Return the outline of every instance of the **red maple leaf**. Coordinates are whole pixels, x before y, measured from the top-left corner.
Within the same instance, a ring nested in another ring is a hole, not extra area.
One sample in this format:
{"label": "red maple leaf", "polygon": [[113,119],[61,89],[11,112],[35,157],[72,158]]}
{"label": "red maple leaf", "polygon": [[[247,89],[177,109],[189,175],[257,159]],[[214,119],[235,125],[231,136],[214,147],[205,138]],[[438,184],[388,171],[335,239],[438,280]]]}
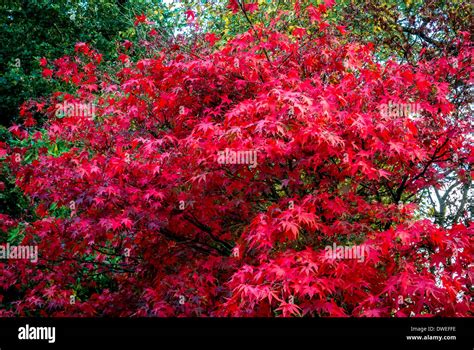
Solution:
{"label": "red maple leaf", "polygon": [[135,18],[134,25],[136,26],[141,23],[145,23],[147,22],[147,18],[145,14],[142,13],[141,15],[137,15]]}

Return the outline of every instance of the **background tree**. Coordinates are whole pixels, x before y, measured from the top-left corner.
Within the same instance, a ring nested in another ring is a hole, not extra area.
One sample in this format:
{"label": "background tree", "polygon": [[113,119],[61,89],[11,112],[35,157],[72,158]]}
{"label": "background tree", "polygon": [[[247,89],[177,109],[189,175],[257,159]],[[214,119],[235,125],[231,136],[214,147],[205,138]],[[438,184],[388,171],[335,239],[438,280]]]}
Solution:
{"label": "background tree", "polygon": [[133,1],[96,0],[92,1],[62,0],[57,1],[39,0],[7,0],[0,5],[0,40],[2,44],[0,48],[0,123],[7,126],[18,117],[20,104],[29,99],[40,97],[59,89],[65,89],[64,85],[58,85],[42,78],[38,60],[43,57],[51,60],[73,53],[76,42],[88,42],[103,54],[105,59],[117,57],[117,43],[127,40],[135,42],[137,38],[133,24],[136,15],[144,13],[151,18],[155,17],[164,33],[175,30],[179,21],[174,21],[178,17],[175,12],[169,11],[170,7],[160,0],[154,1],[139,0]]}
{"label": "background tree", "polygon": [[[105,60],[116,58],[124,51],[134,52],[133,57],[145,56],[146,50],[143,45],[137,45],[146,33],[134,24],[137,15],[144,14],[155,22],[154,28],[160,32],[160,38],[169,41],[181,27],[186,26],[186,17],[182,9],[168,2],[140,0],[131,1],[123,0],[118,1],[102,0],[87,1],[9,0],[0,4],[0,87],[0,160],[4,157],[3,150],[8,146],[25,146],[29,141],[15,142],[7,130],[12,124],[20,122],[19,115],[22,104],[30,100],[41,102],[43,97],[55,91],[66,91],[74,93],[74,88],[71,84],[56,80],[44,79],[40,59],[52,62],[65,55],[74,55],[75,44],[79,42],[87,42],[99,50]],[[16,187],[8,165],[2,161],[0,169],[0,212],[16,218],[24,215],[24,219],[32,217],[32,213],[20,190]],[[43,118],[41,113],[35,113],[35,123],[43,124]],[[54,145],[42,144],[53,152]],[[130,46],[127,50],[122,46],[125,41]],[[114,67],[103,67],[112,73]]]}

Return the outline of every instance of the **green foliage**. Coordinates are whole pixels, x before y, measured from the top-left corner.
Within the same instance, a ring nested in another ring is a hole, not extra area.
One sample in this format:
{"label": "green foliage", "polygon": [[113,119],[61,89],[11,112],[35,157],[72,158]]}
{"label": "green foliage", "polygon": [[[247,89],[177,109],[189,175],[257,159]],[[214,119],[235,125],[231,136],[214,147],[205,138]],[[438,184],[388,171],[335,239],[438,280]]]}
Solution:
{"label": "green foliage", "polygon": [[103,54],[106,59],[117,55],[117,42],[127,39],[133,41],[137,38],[133,24],[135,16],[143,12],[153,16],[156,10],[157,17],[161,16],[164,27],[170,27],[174,24],[165,20],[166,13],[161,1],[123,1],[99,0],[89,1],[9,0],[0,5],[0,78],[0,124],[9,125],[17,119],[19,105],[29,99],[47,95],[55,90],[62,90],[55,82],[42,79],[38,61],[42,56],[51,61],[64,55],[69,55],[73,53],[75,42],[87,42]]}
{"label": "green foliage", "polygon": [[[28,214],[28,202],[22,191],[15,186],[14,179],[9,168],[6,163],[4,163],[0,157],[0,185],[2,185],[3,189],[0,193],[0,203],[1,213],[14,217],[19,217],[22,215]],[[14,142],[12,141],[6,128],[0,125],[0,141]]]}

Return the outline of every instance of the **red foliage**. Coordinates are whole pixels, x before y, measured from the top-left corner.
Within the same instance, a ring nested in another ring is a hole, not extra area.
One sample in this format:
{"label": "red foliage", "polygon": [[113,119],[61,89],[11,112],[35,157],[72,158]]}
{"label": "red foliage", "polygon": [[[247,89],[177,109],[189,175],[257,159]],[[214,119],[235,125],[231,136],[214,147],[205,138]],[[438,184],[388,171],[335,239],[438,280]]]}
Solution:
{"label": "red foliage", "polygon": [[[447,60],[420,61],[417,68],[390,61],[383,64],[374,59],[372,47],[342,42],[336,28],[322,26],[319,35],[310,36],[300,27],[292,38],[275,30],[273,25],[240,35],[215,52],[205,44],[189,53],[164,48],[152,58],[134,62],[122,53],[117,66],[121,67],[115,76],[99,72],[100,56],[85,44],[76,45],[79,57],[56,60],[53,76],[78,86],[76,95],[55,94],[44,109],[49,119],[46,128],[50,142],[66,141],[72,148],[56,157],[43,148],[35,162],[20,165],[10,156],[17,184],[37,205],[37,219],[24,227],[22,245],[39,245],[39,261],[0,262],[0,289],[14,288],[18,296],[0,315],[224,316],[320,315],[325,316],[348,316],[473,315],[470,299],[473,228],[459,225],[445,231],[426,220],[416,220],[414,204],[398,204],[440,177],[438,169],[452,166],[452,155],[459,159],[469,157],[468,135],[471,131],[468,121],[450,119],[454,106],[448,101],[447,74],[472,74],[471,51],[460,51],[455,69]],[[368,251],[364,259],[327,259],[325,246],[363,244]],[[96,104],[96,117],[55,116],[58,102]],[[381,115],[380,105],[390,103],[418,103],[422,111],[420,116]],[[225,150],[247,152],[247,164],[218,160]],[[50,207],[54,203],[71,209],[68,217],[53,217]],[[311,19],[319,22],[321,9],[312,8]],[[10,130],[18,137],[25,131],[17,125]],[[52,77],[52,67],[44,69],[44,76]],[[135,24],[147,22],[145,16],[138,16]],[[12,223],[0,216],[0,227]],[[71,294],[76,296],[76,303],[70,304]],[[217,38],[205,37],[213,45]],[[235,0],[228,5],[237,11]]]}

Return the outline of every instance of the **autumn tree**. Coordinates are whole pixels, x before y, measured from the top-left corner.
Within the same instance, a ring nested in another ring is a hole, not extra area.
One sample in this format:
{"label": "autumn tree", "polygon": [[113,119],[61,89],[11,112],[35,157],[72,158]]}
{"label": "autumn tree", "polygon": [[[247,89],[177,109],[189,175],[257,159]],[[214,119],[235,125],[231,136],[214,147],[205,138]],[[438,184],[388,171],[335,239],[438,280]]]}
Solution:
{"label": "autumn tree", "polygon": [[[449,76],[472,79],[472,53],[466,33],[456,35],[457,53],[448,59],[419,59],[417,66],[394,60],[381,61],[375,56],[373,44],[346,40],[346,29],[328,23],[323,16],[335,3],[327,1],[321,6],[306,7],[301,15],[307,17],[308,27],[295,27],[290,34],[280,29],[286,14],[280,13],[264,26],[254,22],[249,30],[215,47],[218,36],[211,32],[191,44],[179,35],[170,45],[143,15],[134,22],[148,34],[141,43],[149,56],[135,61],[125,42],[116,61],[108,62],[87,43],[76,44],[76,56],[41,62],[45,77],[74,85],[74,93],[56,92],[47,101],[26,103],[20,111],[25,123],[9,128],[17,143],[1,146],[19,186],[36,210],[30,223],[1,216],[2,242],[39,246],[40,256],[36,264],[26,260],[0,262],[1,315],[230,316],[471,316],[473,226],[457,224],[448,229],[417,217],[416,194],[437,182],[460,159],[473,164],[472,126],[468,118],[452,119],[457,107],[450,100]],[[358,258],[328,257],[327,246],[362,247],[366,254]],[[258,3],[247,4],[234,0],[227,5],[234,11],[258,11]],[[418,105],[417,113],[387,112],[386,105]],[[36,130],[34,115],[41,112],[48,120],[44,130]],[[78,112],[77,105],[94,106],[94,114]],[[63,110],[72,105],[72,113]]]}

